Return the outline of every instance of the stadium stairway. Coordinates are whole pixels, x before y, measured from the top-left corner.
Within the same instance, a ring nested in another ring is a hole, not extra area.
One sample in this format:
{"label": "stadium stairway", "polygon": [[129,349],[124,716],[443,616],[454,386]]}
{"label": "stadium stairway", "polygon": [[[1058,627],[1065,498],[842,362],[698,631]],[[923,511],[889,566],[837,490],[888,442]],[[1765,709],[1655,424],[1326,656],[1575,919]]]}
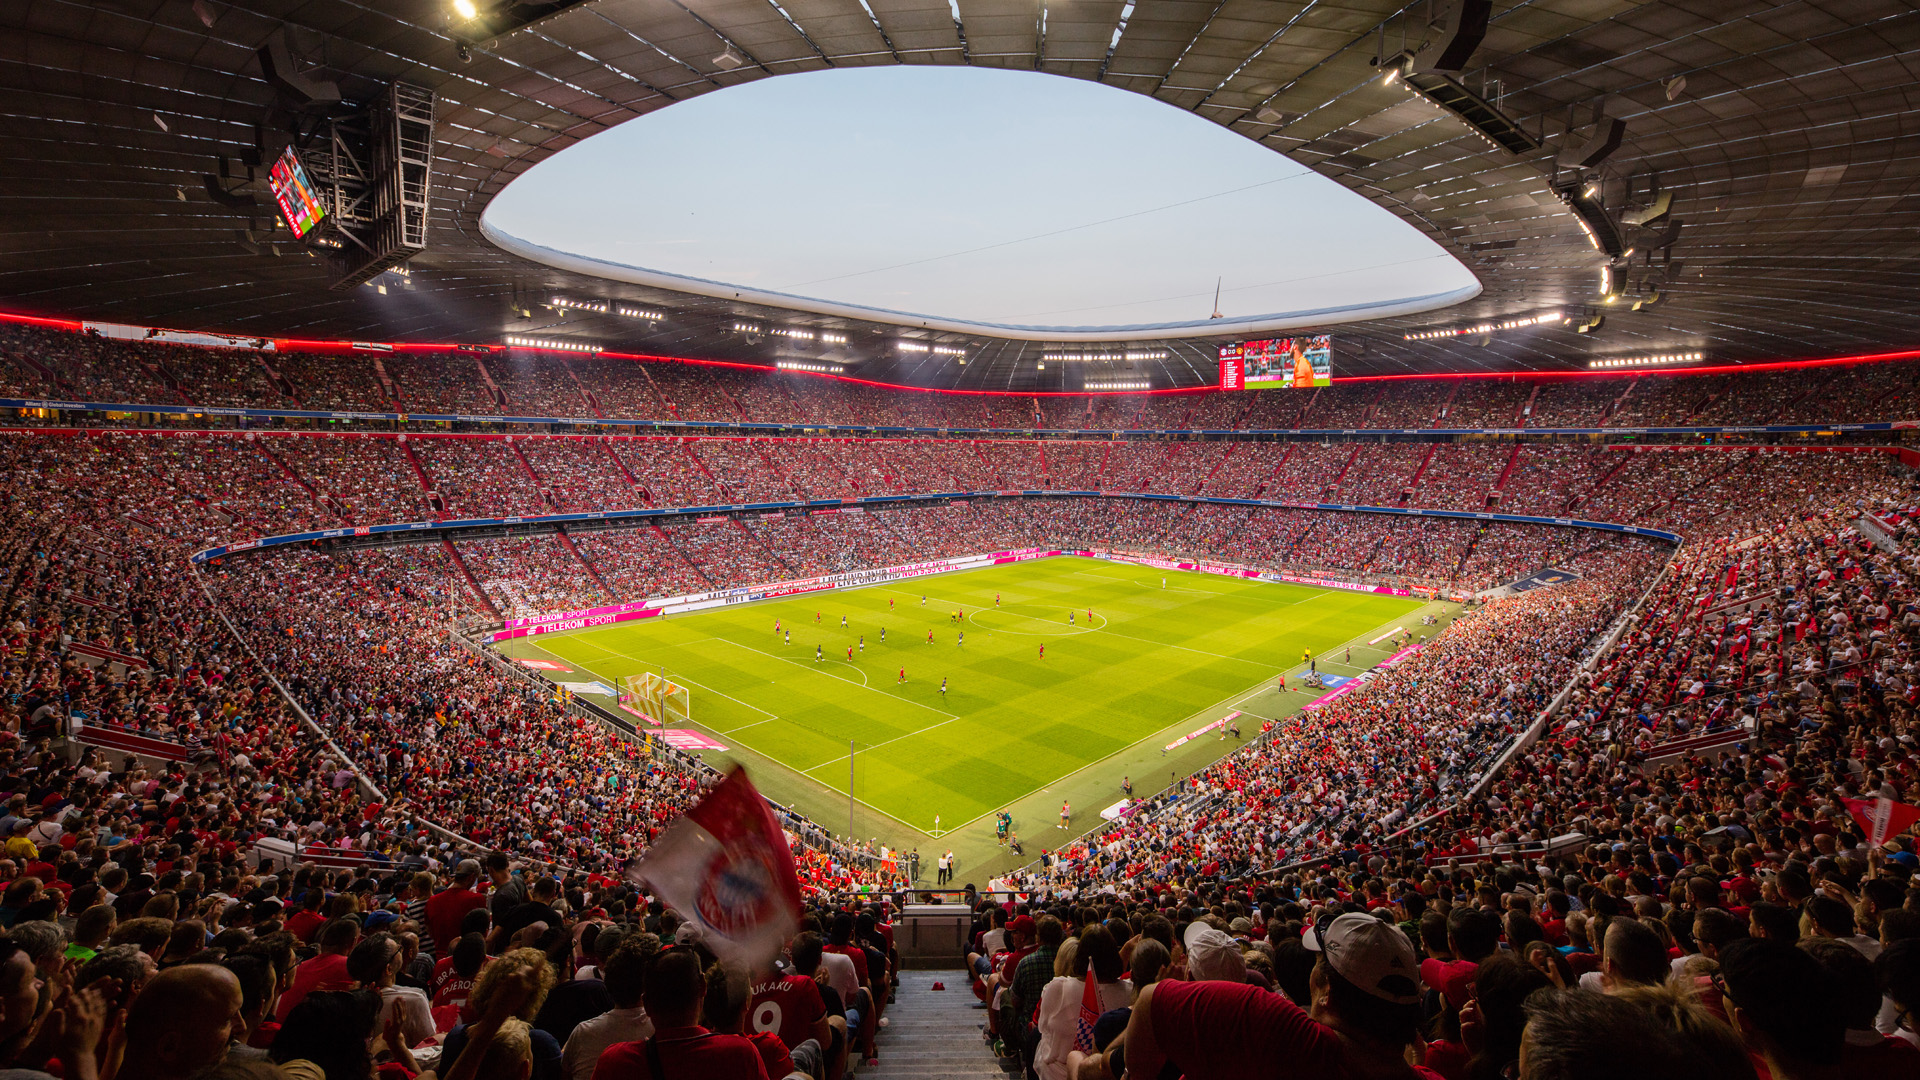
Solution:
{"label": "stadium stairway", "polygon": [[[885,1012],[888,1025],[877,1044],[879,1064],[861,1067],[853,1073],[854,1080],[1006,1080],[1019,1074],[1016,1066],[1003,1067],[981,1036],[986,1011],[979,1007],[963,970],[933,971],[904,970],[895,1000]],[[930,989],[936,981],[946,987],[941,992]]]}

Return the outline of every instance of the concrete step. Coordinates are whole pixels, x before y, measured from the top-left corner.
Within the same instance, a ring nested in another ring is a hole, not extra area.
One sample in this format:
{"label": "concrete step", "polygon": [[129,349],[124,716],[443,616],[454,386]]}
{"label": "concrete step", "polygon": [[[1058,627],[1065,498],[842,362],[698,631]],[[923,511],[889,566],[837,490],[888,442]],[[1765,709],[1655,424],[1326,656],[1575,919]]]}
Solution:
{"label": "concrete step", "polygon": [[[877,1041],[878,1064],[861,1066],[853,1075],[858,1080],[1011,1080],[1019,1075],[1017,1067],[997,1060],[981,1036],[987,1014],[970,991],[968,975],[962,970],[903,971],[895,1002],[886,1009],[887,1027]],[[941,992],[930,989],[936,981],[946,986]]]}

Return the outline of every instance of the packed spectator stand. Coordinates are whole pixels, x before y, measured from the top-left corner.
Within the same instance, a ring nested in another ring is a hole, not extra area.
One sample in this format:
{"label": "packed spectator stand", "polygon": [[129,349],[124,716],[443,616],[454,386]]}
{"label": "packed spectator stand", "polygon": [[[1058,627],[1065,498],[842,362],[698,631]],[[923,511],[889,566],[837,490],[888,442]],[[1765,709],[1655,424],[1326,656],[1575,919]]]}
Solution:
{"label": "packed spectator stand", "polygon": [[373,354],[303,345],[281,349],[213,348],[131,340],[0,321],[0,397],[179,407],[207,406],[550,418],[578,422],[624,419],[729,424],[833,425],[1076,431],[1526,429],[1853,423],[1909,419],[1920,407],[1920,363],[1896,362],[1699,375],[1661,371],[1507,377],[1358,380],[1293,394],[1186,391],[992,395],[915,392],[837,378],[720,364],[460,347],[398,348]]}
{"label": "packed spectator stand", "polygon": [[[1911,482],[1889,454],[1420,442],[1371,444],[447,436],[214,431],[22,430],[0,441],[5,490],[6,859],[0,860],[0,1065],[91,1078],[191,1077],[264,1059],[288,1077],[641,1075],[609,1045],[706,1027],[744,1075],[835,1077],[876,1054],[897,975],[892,902],[906,886],[880,860],[788,819],[810,909],[774,975],[719,965],[620,872],[713,778],[690,760],[642,749],[450,636],[459,622],[1007,547],[1098,546],[1479,593],[1551,565],[1578,580],[1487,600],[1350,692],[1268,729],[1144,810],[1013,873],[976,906],[972,970],[992,1046],[1051,1080],[1174,1070],[1191,1077],[1281,1075],[1276,1060],[1323,1060],[1330,1071],[1446,1077],[1914,1076],[1920,987],[1920,855],[1910,834],[1871,846],[1847,799],[1920,803],[1920,744],[1914,743],[1920,537]],[[469,357],[313,363],[237,350],[186,350],[7,329],[9,391],[45,395],[51,386],[178,406],[270,399],[385,402],[519,410],[516,401],[703,419],[865,422],[880,408],[955,426],[1266,424],[1421,427],[1514,413],[1630,424],[1723,417],[1889,418],[1910,393],[1910,368],[1884,364],[1788,386],[1761,374],[1663,386],[1661,378],[1341,387],[1301,404],[1278,394],[971,402],[597,357],[531,372]],[[923,502],[865,514],[748,515],[391,546],[299,547],[187,568],[201,546],[329,526],[604,508],[1010,489],[1145,492],[1579,516],[1677,531],[1683,546],[1559,527],[1087,496]],[[172,760],[73,746],[91,728],[178,748]],[[1072,1030],[1088,982],[1099,1005],[1084,1042]],[[804,1022],[764,1025],[769,1000]]]}

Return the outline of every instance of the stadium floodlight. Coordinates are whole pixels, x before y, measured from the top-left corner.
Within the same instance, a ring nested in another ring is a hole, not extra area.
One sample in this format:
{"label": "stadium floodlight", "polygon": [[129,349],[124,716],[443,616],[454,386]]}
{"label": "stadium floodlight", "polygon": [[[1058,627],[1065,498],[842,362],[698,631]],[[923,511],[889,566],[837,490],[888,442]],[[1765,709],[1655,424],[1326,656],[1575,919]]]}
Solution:
{"label": "stadium floodlight", "polygon": [[538,337],[523,335],[506,335],[503,339],[503,343],[510,348],[591,353],[598,353],[604,351],[604,346],[575,340]]}
{"label": "stadium floodlight", "polygon": [[802,371],[831,374],[842,374],[846,369],[842,364],[797,360],[780,359],[775,362],[776,369],[783,370]]}
{"label": "stadium floodlight", "polygon": [[1606,369],[1644,367],[1684,363],[1692,363],[1704,360],[1704,353],[1696,351],[1659,354],[1637,357],[1615,358],[1591,360],[1588,365],[1590,369]]}
{"label": "stadium floodlight", "polygon": [[1540,325],[1564,322],[1564,315],[1557,310],[1539,315],[1467,326],[1443,328],[1403,335],[1403,341],[1414,342],[1466,336],[1486,335],[1502,331],[1527,328]]}
{"label": "stadium floodlight", "polygon": [[585,3],[590,0],[449,0],[449,5],[458,20],[451,20],[454,37],[463,45],[487,42],[547,21]]}
{"label": "stadium floodlight", "polygon": [[903,341],[897,343],[898,351],[909,353],[928,353],[931,349],[927,345]]}
{"label": "stadium floodlight", "polygon": [[1081,361],[1120,361],[1133,362],[1163,360],[1170,354],[1164,349],[1103,349],[1096,348],[1080,350],[1053,349],[1043,352],[1043,359],[1058,362]]}
{"label": "stadium floodlight", "polygon": [[1088,392],[1111,392],[1142,391],[1151,389],[1151,382],[1146,379],[1107,379],[1103,380],[1090,380],[1083,383],[1082,389]]}
{"label": "stadium floodlight", "polygon": [[734,50],[733,46],[729,42],[720,54],[712,58],[712,62],[717,66],[727,70],[733,70],[745,63],[745,58]]}
{"label": "stadium floodlight", "polygon": [[819,338],[823,343],[830,344],[846,344],[849,340],[846,334],[831,332],[823,332],[819,333]]}

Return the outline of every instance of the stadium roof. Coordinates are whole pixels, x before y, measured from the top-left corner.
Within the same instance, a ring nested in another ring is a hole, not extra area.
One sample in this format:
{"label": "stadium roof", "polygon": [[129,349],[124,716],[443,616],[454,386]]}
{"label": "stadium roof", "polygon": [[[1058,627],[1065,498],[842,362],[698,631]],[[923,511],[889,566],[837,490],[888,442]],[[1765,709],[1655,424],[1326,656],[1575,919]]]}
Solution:
{"label": "stadium roof", "polygon": [[[445,0],[17,0],[0,7],[6,123],[0,130],[0,304],[42,313],[268,336],[493,343],[510,334],[581,338],[628,351],[770,363],[792,347],[733,328],[756,319],[841,332],[861,378],[982,389],[1058,389],[1071,365],[1038,366],[1043,344],[955,334],[920,335],[970,357],[886,350],[900,329],[616,283],[523,261],[480,236],[479,218],[490,197],[538,160],[627,119],[738,82],[831,66],[959,63],[1035,69],[1157,96],[1288,155],[1400,215],[1459,257],[1486,286],[1478,298],[1445,312],[1338,327],[1335,371],[1345,375],[1583,369],[1591,359],[1698,350],[1717,363],[1873,352],[1912,345],[1917,280],[1915,79],[1920,13],[1886,0],[1771,3],[1496,0],[1485,40],[1458,76],[1382,77],[1425,38],[1429,4],[1338,0],[1072,0],[604,0],[567,7],[526,29],[463,48]],[[396,78],[431,88],[439,98],[431,234],[404,287],[328,292],[323,267],[270,227],[264,171],[231,164],[255,139],[254,126],[284,123],[255,51],[282,30],[300,72],[363,99]],[[1216,339],[1129,344],[1153,358],[1084,364],[1091,374],[1147,373],[1157,387],[1212,382]],[[1625,250],[1610,283],[1645,282],[1649,255],[1665,280],[1662,304],[1601,303],[1602,246]],[[1606,323],[1585,335],[1566,322],[1406,341],[1411,336],[1532,318],[1550,312]],[[662,322],[540,307],[553,295],[661,310]],[[1600,113],[1625,123],[1619,149],[1585,173],[1554,165],[1606,141]],[[224,188],[259,200],[251,211],[217,203],[202,178],[230,159]],[[1641,228],[1623,224],[1659,193],[1671,195],[1670,212]],[[1598,238],[1573,210],[1582,201],[1604,207]],[[743,152],[717,141],[716,163]]]}

